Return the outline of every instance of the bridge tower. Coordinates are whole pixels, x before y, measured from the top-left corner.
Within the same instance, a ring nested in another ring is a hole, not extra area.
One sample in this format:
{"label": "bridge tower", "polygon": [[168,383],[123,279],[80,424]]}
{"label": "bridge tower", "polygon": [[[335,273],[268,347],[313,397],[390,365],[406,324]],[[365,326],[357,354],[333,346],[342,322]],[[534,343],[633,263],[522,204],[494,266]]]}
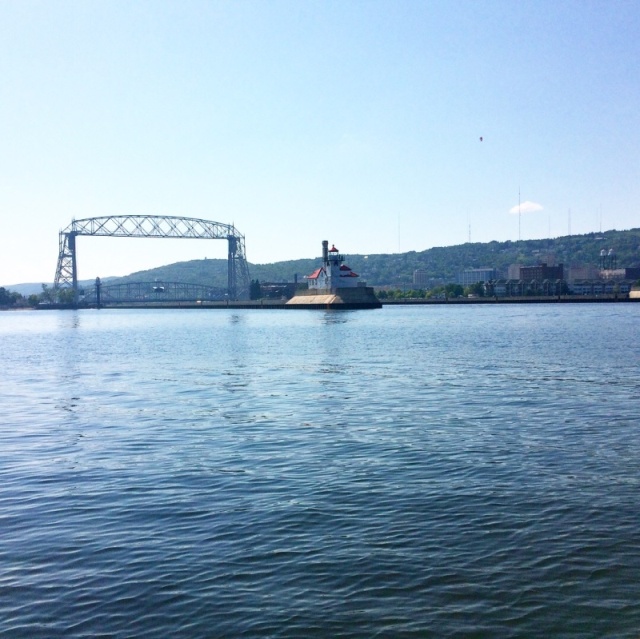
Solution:
{"label": "bridge tower", "polygon": [[77,305],[78,299],[77,272],[76,247],[76,240],[77,234],[74,230],[67,232],[62,230],[59,235],[59,252],[57,268],[54,283],[54,289],[58,290],[65,288],[69,288],[73,290],[73,303]]}

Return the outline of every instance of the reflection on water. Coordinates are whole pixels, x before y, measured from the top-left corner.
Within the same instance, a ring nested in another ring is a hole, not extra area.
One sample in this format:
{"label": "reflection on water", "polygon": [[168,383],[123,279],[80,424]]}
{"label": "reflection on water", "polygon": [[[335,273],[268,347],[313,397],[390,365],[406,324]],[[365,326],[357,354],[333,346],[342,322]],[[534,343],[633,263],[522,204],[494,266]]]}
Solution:
{"label": "reflection on water", "polygon": [[63,311],[41,311],[41,313],[55,313],[58,326],[58,330],[63,331],[67,329],[76,329],[80,328],[81,324],[82,311],[74,310],[67,310]]}
{"label": "reflection on water", "polygon": [[353,319],[354,313],[368,312],[366,311],[359,311],[347,310],[331,309],[333,310],[322,311],[322,315],[319,315],[323,324],[327,325],[342,324],[346,324]]}

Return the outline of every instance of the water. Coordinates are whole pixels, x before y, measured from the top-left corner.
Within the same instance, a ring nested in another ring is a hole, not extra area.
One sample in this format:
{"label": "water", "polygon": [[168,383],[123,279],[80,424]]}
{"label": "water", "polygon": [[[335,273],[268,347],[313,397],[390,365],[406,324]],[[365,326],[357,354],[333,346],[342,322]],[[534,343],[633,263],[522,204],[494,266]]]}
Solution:
{"label": "water", "polygon": [[0,635],[8,637],[502,637],[640,637],[640,344],[637,334],[640,305],[552,305],[386,308],[376,311],[90,311],[1,313],[0,460]]}

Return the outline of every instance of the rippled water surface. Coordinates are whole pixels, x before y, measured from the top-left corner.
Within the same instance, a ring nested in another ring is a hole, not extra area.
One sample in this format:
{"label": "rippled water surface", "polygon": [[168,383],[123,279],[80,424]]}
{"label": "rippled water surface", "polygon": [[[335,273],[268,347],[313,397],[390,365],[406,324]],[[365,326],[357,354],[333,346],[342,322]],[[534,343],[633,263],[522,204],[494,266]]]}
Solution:
{"label": "rippled water surface", "polygon": [[640,304],[566,305],[400,307],[369,311],[88,311],[0,313],[0,635],[10,637],[511,637],[640,637]]}

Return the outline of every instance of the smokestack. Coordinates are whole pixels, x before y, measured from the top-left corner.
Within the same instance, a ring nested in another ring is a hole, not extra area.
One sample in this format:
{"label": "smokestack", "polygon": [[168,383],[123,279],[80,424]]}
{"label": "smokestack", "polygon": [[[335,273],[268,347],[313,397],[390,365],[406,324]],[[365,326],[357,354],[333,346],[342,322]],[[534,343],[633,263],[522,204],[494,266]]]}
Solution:
{"label": "smokestack", "polygon": [[322,240],[322,254],[323,264],[327,265],[328,263],[328,241],[324,240],[323,242]]}

